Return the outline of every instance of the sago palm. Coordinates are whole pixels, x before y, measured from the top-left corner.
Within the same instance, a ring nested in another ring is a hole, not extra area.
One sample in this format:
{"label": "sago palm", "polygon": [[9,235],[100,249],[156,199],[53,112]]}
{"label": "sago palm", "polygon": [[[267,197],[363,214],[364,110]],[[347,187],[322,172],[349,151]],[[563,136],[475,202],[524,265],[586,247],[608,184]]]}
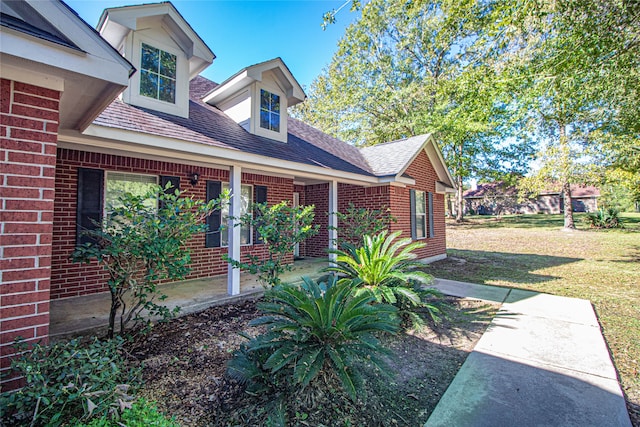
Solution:
{"label": "sago palm", "polygon": [[325,378],[335,376],[348,395],[355,401],[359,389],[361,362],[370,362],[379,367],[385,365],[379,355],[385,352],[375,335],[381,332],[393,333],[399,330],[395,307],[385,304],[369,304],[376,300],[370,292],[356,294],[352,292],[352,285],[347,281],[337,282],[335,278],[330,278],[328,282],[319,284],[305,277],[302,286],[286,285],[277,286],[265,293],[265,301],[258,305],[264,316],[252,322],[253,325],[265,325],[268,332],[253,339],[239,350],[228,366],[228,371],[231,376],[255,386],[268,381],[267,387],[280,387],[284,385],[303,388],[320,375]]}
{"label": "sago palm", "polygon": [[438,320],[440,311],[437,305],[424,301],[425,296],[442,296],[436,289],[424,289],[425,285],[431,284],[433,280],[432,276],[418,269],[422,264],[416,261],[417,256],[414,251],[425,246],[423,242],[414,242],[409,238],[399,238],[401,231],[390,234],[384,231],[373,236],[364,235],[362,247],[357,247],[349,243],[343,244],[343,249],[329,251],[336,254],[336,264],[326,269],[352,281],[361,288],[369,289],[375,296],[378,302],[385,302],[396,305],[416,324],[420,323],[416,317],[410,312],[409,307],[424,308],[434,321]]}

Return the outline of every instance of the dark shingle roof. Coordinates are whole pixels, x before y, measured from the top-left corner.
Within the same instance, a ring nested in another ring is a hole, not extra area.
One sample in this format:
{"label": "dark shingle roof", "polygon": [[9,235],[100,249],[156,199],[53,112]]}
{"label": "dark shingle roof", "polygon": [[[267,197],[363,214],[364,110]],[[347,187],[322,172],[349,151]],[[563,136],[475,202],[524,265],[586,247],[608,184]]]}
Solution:
{"label": "dark shingle roof", "polygon": [[75,50],[82,51],[81,49],[61,33],[53,29],[34,14],[26,14],[26,20],[21,19],[16,16],[4,13],[0,13],[0,25],[38,38],[44,40],[70,48]]}
{"label": "dark shingle roof", "polygon": [[216,87],[216,83],[199,76],[191,81],[190,88],[189,117],[185,118],[126,104],[119,100],[113,101],[93,123],[97,125],[128,130],[194,142],[310,165],[323,167],[357,174],[372,175],[369,167],[357,148],[329,136],[295,119],[289,118],[288,125],[288,143],[284,143],[249,133],[220,110],[201,101],[201,97]]}

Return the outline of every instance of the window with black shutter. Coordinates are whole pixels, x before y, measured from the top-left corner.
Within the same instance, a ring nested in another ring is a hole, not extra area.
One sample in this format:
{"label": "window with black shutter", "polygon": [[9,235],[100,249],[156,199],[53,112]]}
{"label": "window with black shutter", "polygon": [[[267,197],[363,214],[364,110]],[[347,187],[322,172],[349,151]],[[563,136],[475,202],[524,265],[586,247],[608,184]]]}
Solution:
{"label": "window with black shutter", "polygon": [[102,220],[103,212],[104,172],[98,169],[78,168],[78,184],[77,205],[76,228],[76,245],[81,245],[87,243],[95,243],[95,239],[86,232],[99,228]]}
{"label": "window with black shutter", "polygon": [[[221,212],[218,208],[207,217],[208,230],[206,231],[205,247],[220,247],[221,245],[220,233],[221,219]],[[208,202],[219,197],[222,190],[222,183],[219,181],[207,181],[206,197]]]}
{"label": "window with black shutter", "polygon": [[[164,190],[165,194],[175,194],[176,191],[180,191],[180,178],[176,176],[160,176],[160,185]],[[167,188],[167,183],[171,183],[171,187]],[[163,209],[163,203],[160,203],[159,207]]]}
{"label": "window with black shutter", "polygon": [[[257,184],[254,188],[255,192],[255,203],[260,203],[262,204],[267,203],[267,186],[257,186]],[[255,235],[256,233],[255,240],[255,244],[262,244],[263,241],[260,235],[256,229]],[[259,212],[254,212],[254,216],[257,220],[257,224],[260,224]]]}

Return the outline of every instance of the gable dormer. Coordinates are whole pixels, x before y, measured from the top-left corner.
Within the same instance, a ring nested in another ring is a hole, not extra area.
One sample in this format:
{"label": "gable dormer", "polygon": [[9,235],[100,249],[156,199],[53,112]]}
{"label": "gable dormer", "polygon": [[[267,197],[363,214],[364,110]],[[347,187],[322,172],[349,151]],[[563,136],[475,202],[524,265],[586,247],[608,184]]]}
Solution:
{"label": "gable dormer", "polygon": [[213,62],[215,55],[189,25],[170,2],[105,9],[97,26],[100,34],[139,70],[131,77],[129,87],[122,93],[122,100],[127,103],[187,118],[189,114],[189,81]]}
{"label": "gable dormer", "polygon": [[228,79],[203,98],[204,101],[220,109],[249,132],[261,136],[287,143],[287,108],[305,100],[304,92],[280,57],[271,60],[245,68]]}

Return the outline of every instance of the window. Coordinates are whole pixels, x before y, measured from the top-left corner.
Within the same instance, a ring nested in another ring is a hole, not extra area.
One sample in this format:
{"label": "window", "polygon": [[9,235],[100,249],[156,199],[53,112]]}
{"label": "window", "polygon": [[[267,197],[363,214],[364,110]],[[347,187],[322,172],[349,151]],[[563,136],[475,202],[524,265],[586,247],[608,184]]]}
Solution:
{"label": "window", "polygon": [[427,238],[426,207],[426,194],[424,191],[410,190],[410,199],[411,221],[411,230],[413,239]]}
{"label": "window", "polygon": [[[158,181],[156,176],[134,174],[115,172],[107,172],[106,177],[105,200],[105,212],[110,212],[116,207],[120,206],[119,199],[126,192],[140,196],[145,194],[156,185]],[[145,205],[152,208],[157,208],[157,198],[145,200]]]}
{"label": "window", "polygon": [[[241,185],[241,217],[249,212],[249,208],[253,198],[253,187],[250,185]],[[252,242],[252,232],[251,227],[247,225],[242,225],[240,233],[240,245],[250,245]],[[220,234],[221,246],[228,246],[228,228],[226,227],[221,230]],[[223,220],[223,224],[227,225],[227,219],[229,215],[229,205],[224,205],[221,209],[221,213]],[[229,189],[229,183],[222,183],[222,191]]]}
{"label": "window", "polygon": [[176,88],[176,72],[177,56],[146,44],[142,42],[140,85],[140,94],[144,96],[175,104]]}
{"label": "window", "polygon": [[280,132],[280,96],[261,89],[260,104],[260,127],[277,132]]}

